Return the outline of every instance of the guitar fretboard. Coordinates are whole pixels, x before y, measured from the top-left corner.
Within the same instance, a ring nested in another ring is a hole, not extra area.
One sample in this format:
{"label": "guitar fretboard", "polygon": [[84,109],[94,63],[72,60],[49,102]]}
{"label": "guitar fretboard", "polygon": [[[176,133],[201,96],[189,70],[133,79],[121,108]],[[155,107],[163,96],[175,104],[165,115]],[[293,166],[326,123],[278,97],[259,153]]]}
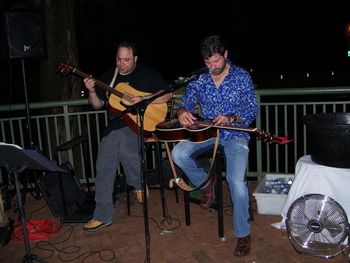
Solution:
{"label": "guitar fretboard", "polygon": [[[124,94],[121,92],[109,86],[105,83],[95,78],[96,86],[100,87],[104,89],[110,93],[115,95],[119,97],[119,98],[123,98]],[[89,77],[91,76],[83,72],[76,68],[73,71],[73,73],[80,77],[85,78]]]}

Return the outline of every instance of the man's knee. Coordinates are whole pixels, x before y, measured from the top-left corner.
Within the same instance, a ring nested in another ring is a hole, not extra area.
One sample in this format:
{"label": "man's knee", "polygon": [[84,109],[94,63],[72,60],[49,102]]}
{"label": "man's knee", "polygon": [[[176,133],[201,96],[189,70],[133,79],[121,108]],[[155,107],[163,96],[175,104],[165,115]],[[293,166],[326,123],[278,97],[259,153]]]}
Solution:
{"label": "man's knee", "polygon": [[172,159],[173,159],[175,163],[179,163],[186,158],[188,157],[186,157],[187,155],[183,152],[185,151],[180,151],[178,148],[174,148],[171,153],[172,157]]}

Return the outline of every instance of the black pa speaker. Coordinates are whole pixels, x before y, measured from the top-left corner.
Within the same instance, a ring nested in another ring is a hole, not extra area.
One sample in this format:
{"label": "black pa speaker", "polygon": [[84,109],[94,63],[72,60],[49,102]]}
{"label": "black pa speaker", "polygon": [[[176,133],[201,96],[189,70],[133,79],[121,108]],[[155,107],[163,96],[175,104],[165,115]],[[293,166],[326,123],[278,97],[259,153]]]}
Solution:
{"label": "black pa speaker", "polygon": [[11,12],[3,12],[1,15],[1,47],[0,45],[1,53],[1,58],[5,60],[20,58],[39,58],[45,56],[43,21],[42,16],[38,13],[27,11],[13,11]]}

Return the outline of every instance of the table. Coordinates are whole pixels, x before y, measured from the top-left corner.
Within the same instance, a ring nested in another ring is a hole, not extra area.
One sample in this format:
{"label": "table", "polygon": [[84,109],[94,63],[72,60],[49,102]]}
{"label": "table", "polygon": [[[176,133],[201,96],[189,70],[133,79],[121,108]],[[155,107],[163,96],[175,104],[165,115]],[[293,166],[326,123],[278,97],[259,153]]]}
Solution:
{"label": "table", "polygon": [[350,218],[350,169],[331,167],[318,164],[312,161],[310,155],[307,155],[300,158],[296,164],[295,173],[295,179],[291,187],[284,205],[281,211],[281,214],[283,218],[282,222],[285,222],[288,210],[294,201],[303,195],[315,193],[329,196],[339,203],[346,212],[348,219]]}

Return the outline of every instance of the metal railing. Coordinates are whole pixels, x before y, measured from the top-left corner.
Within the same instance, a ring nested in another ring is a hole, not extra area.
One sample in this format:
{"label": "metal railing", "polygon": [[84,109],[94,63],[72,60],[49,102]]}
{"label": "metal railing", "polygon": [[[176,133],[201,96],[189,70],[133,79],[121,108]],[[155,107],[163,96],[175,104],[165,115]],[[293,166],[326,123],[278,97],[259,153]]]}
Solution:
{"label": "metal railing", "polygon": [[[334,112],[350,112],[350,87],[321,87],[319,88],[268,89],[257,89],[257,96],[260,109],[258,117],[252,125],[262,131],[277,135],[283,136],[287,133],[294,140],[287,145],[271,144],[255,139],[253,134],[250,144],[251,153],[249,158],[248,177],[261,179],[263,173],[294,173],[295,164],[300,157],[308,154],[307,145],[306,127],[302,122],[302,117],[308,114]],[[95,171],[95,162],[98,145],[102,136],[102,132],[107,123],[107,116],[105,111],[92,111],[86,99],[71,101],[62,101],[43,103],[29,103],[31,133],[33,142],[36,146],[46,157],[59,163],[69,161],[77,171],[78,176],[83,182],[87,179],[94,181]],[[18,104],[14,105],[0,105],[0,141],[8,143],[16,144],[22,147],[28,147],[28,132],[25,105]],[[81,135],[87,137],[86,144],[71,149],[66,152],[55,153],[56,147]],[[172,116],[175,104],[181,96],[177,94],[169,104],[169,116]]]}
{"label": "metal railing", "polygon": [[[293,142],[285,145],[271,144],[264,144],[259,141],[256,144],[256,175],[259,179],[264,172],[281,173],[294,173],[295,165],[299,158],[308,154],[306,127],[302,121],[303,117],[308,114],[338,112],[350,112],[350,87],[323,87],[321,88],[305,88],[283,89],[263,89],[257,91],[260,108],[259,116],[256,120],[256,126],[277,135],[284,135],[288,133],[288,136],[293,139]],[[254,170],[249,169],[249,175],[254,175]],[[250,158],[253,158],[251,153]]]}

